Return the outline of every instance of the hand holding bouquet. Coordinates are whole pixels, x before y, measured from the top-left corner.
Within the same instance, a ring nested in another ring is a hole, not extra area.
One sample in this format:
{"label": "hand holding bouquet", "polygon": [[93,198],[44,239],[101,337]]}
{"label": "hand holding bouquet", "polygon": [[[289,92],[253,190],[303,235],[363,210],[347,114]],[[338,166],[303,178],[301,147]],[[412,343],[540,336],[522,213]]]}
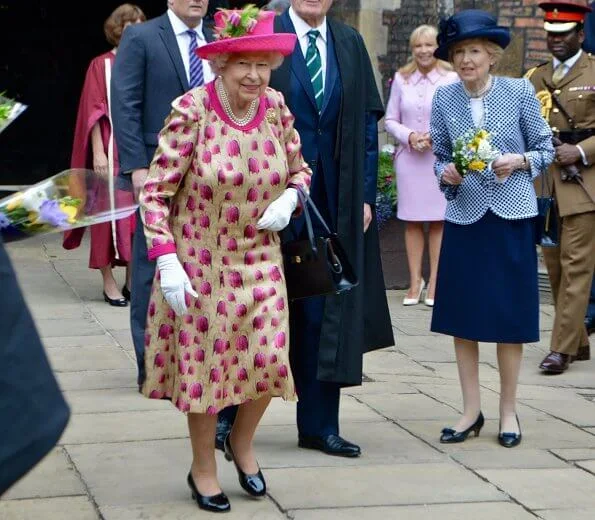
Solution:
{"label": "hand holding bouquet", "polygon": [[478,173],[487,168],[490,163],[500,156],[500,152],[492,146],[490,133],[483,129],[477,129],[468,131],[456,140],[453,146],[453,162],[459,174],[463,177],[469,173]]}

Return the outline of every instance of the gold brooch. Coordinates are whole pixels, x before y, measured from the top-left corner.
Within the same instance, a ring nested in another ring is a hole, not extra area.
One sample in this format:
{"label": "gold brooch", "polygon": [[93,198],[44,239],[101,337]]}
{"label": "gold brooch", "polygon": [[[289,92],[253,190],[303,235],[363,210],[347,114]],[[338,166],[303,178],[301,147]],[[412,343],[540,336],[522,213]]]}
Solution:
{"label": "gold brooch", "polygon": [[273,108],[269,108],[266,112],[266,119],[268,123],[275,124],[277,123],[277,116],[275,111]]}

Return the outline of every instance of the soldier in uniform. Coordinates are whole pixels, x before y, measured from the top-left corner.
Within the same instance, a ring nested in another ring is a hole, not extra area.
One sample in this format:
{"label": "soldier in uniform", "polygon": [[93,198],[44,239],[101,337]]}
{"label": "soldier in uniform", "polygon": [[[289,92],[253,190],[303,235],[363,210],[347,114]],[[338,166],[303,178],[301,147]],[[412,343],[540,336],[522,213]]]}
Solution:
{"label": "soldier in uniform", "polygon": [[[584,18],[591,8],[577,2],[543,2],[538,5],[544,10],[548,49],[553,54],[553,59],[531,70],[527,74],[542,104],[542,112],[563,144],[556,148],[556,157],[546,175],[536,181],[535,187],[538,195],[542,192],[542,182],[547,182],[556,200],[560,218],[560,238],[558,247],[542,248],[551,285],[556,311],[551,340],[551,350],[539,366],[545,373],[563,373],[572,361],[589,359],[589,340],[584,322],[595,265],[595,170],[595,58],[580,49],[584,39]],[[577,165],[582,175],[584,187],[575,182],[562,180],[561,166]]]}

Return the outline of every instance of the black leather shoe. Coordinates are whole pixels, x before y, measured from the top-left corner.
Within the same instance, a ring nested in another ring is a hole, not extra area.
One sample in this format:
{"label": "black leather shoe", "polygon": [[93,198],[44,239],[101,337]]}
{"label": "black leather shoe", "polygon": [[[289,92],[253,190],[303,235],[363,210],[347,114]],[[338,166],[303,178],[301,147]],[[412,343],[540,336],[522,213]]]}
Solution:
{"label": "black leather shoe", "polygon": [[575,357],[574,358],[575,361],[585,361],[590,360],[591,356],[590,355],[590,345],[580,346]]}
{"label": "black leather shoe", "polygon": [[230,434],[225,438],[224,444],[225,458],[229,461],[233,461],[236,469],[241,487],[250,495],[258,498],[263,497],[266,493],[266,483],[260,468],[256,474],[247,474],[242,471],[235,459],[233,451],[230,444]]}
{"label": "black leather shoe", "polygon": [[498,440],[501,446],[508,448],[511,448],[517,446],[521,443],[522,438],[522,434],[520,424],[520,422],[517,415],[517,421],[519,428],[519,433],[504,432],[500,432],[498,436]]}
{"label": "black leather shoe", "polygon": [[546,373],[553,374],[560,374],[567,370],[573,358],[570,355],[551,351],[543,360],[538,367]]}
{"label": "black leather shoe", "polygon": [[121,298],[113,299],[109,298],[105,292],[103,292],[104,300],[106,302],[111,306],[121,307],[125,307],[129,304],[125,298]]}
{"label": "black leather shoe", "polygon": [[226,418],[219,416],[217,421],[215,441],[215,448],[225,452],[225,440],[230,433],[232,428],[232,424]]}
{"label": "black leather shoe", "polygon": [[359,446],[348,441],[338,435],[332,434],[324,437],[314,436],[304,436],[300,435],[298,441],[298,446],[302,448],[319,450],[330,455],[346,457],[357,457],[361,455],[361,450]]}
{"label": "black leather shoe", "polygon": [[192,473],[188,473],[187,481],[192,493],[192,497],[196,502],[199,508],[211,512],[218,513],[229,512],[231,508],[229,500],[227,496],[223,492],[212,496],[203,496],[197,489],[191,474]]}
{"label": "black leather shoe", "polygon": [[124,298],[128,301],[132,300],[131,299],[131,293],[127,286],[125,284],[122,288],[121,292]]}
{"label": "black leather shoe", "polygon": [[478,436],[485,422],[482,412],[480,412],[475,422],[467,429],[463,431],[459,432],[451,428],[444,428],[441,433],[440,442],[443,443],[457,443],[464,442],[467,438],[471,432],[474,432],[476,437]]}

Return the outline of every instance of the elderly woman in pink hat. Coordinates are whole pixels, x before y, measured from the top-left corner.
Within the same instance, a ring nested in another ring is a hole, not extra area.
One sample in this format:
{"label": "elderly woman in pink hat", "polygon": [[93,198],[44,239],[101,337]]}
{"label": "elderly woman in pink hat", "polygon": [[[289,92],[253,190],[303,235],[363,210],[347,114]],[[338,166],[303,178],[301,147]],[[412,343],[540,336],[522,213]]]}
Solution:
{"label": "elderly woman in pink hat", "polygon": [[217,413],[225,407],[239,404],[239,412],[225,444],[226,458],[235,464],[242,488],[253,497],[265,496],[266,483],[255,458],[252,441],[257,426],[273,395],[295,400],[295,390],[289,362],[287,298],[278,232],[286,226],[298,208],[297,188],[309,190],[311,171],[302,158],[300,139],[282,95],[268,87],[271,72],[295,48],[295,34],[273,34],[274,14],[249,6],[241,10],[220,10],[215,16],[217,40],[198,49],[199,57],[210,60],[217,78],[209,84],[193,89],[174,101],[140,197],[141,210],[150,258],[158,261],[146,329],[146,379],[142,393],[149,398],[170,400],[179,410],[187,414],[193,458],[187,481],[199,508],[215,512],[229,511],[230,505],[218,482],[214,449]]}

